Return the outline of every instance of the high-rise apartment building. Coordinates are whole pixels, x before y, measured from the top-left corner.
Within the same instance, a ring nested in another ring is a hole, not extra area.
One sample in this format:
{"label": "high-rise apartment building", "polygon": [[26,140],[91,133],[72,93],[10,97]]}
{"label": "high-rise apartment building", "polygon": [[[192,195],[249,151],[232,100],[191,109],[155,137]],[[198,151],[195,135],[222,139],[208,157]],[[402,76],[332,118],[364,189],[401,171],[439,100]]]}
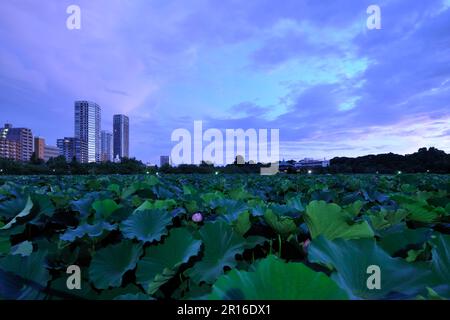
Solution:
{"label": "high-rise apartment building", "polygon": [[113,138],[112,133],[102,130],[101,133],[101,161],[103,162],[112,161],[113,159]]}
{"label": "high-rise apartment building", "polygon": [[101,147],[100,143],[101,119],[101,109],[99,105],[93,102],[87,101],[75,101],[75,138],[86,143],[87,147],[87,162],[99,162],[100,160]]}
{"label": "high-rise apartment building", "polygon": [[77,138],[70,137],[66,137],[63,139],[57,139],[57,146],[60,152],[60,155],[63,155],[66,159],[67,162],[71,162],[75,158],[78,162],[83,163],[87,163],[88,157],[88,148],[86,142]]}
{"label": "high-rise apartment building", "polygon": [[16,142],[20,149],[20,156],[19,161],[30,161],[33,153],[33,137],[31,129],[25,128],[15,128],[10,124],[5,124],[4,128],[0,129],[0,137],[7,139],[7,140]]}
{"label": "high-rise apartment building", "polygon": [[113,155],[114,159],[129,158],[129,119],[127,116],[119,114],[120,115],[114,115],[113,120],[113,145],[114,143],[113,151]]}

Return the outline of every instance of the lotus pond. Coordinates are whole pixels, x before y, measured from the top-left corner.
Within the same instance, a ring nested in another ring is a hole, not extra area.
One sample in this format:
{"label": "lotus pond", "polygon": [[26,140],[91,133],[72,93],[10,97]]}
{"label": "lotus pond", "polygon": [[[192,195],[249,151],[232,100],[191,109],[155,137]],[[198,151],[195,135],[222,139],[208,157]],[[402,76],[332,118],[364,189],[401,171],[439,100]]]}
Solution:
{"label": "lotus pond", "polygon": [[[0,299],[87,299],[91,300],[205,299],[450,299],[450,175],[401,175],[393,176],[375,175],[287,175],[268,176],[248,175],[71,176],[32,176],[24,177],[0,176]],[[75,289],[68,286],[71,266],[79,269],[79,285]]]}

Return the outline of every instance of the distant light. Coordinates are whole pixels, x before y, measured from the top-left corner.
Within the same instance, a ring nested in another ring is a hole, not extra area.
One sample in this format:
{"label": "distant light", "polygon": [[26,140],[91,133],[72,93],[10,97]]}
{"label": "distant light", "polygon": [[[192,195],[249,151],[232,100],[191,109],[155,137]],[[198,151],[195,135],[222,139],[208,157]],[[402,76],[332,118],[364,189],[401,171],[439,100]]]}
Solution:
{"label": "distant light", "polygon": [[159,176],[159,172],[156,172],[156,175]]}
{"label": "distant light", "polygon": [[431,172],[429,171],[431,170],[427,170],[427,173]]}
{"label": "distant light", "polygon": [[53,172],[57,171],[55,170],[57,169],[53,169]]}
{"label": "distant light", "polygon": [[220,173],[216,171],[215,174],[216,175],[218,175]]}
{"label": "distant light", "polygon": [[0,172],[3,172],[3,169],[0,169]]}
{"label": "distant light", "polygon": [[398,174],[402,174],[402,171],[398,171]]}
{"label": "distant light", "polygon": [[312,174],[312,170],[308,170],[308,174]]}
{"label": "distant light", "polygon": [[376,174],[379,174],[379,171],[376,171]]}
{"label": "distant light", "polygon": [[147,175],[151,173],[149,172],[148,170],[146,173]]}

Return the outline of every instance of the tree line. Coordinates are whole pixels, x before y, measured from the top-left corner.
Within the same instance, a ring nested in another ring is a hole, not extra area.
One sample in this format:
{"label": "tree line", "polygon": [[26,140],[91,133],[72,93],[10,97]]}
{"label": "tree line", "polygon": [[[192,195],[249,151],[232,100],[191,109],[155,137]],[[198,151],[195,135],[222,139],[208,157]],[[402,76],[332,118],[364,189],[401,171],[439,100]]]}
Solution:
{"label": "tree line", "polygon": [[370,155],[354,158],[341,157],[335,158],[330,161],[330,171],[338,173],[372,173],[389,174],[401,172],[408,173],[450,173],[450,154],[432,147],[430,148],[421,148],[415,153],[404,155],[400,155],[392,153],[375,155]]}
{"label": "tree line", "polygon": [[[74,159],[68,163],[63,156],[53,158],[46,162],[33,156],[29,162],[19,162],[8,159],[0,159],[0,174],[5,175],[93,175],[116,174],[154,174],[158,172],[169,174],[189,174],[193,173],[208,174],[230,174],[234,173],[247,174],[258,174],[264,165],[260,163],[243,162],[238,156],[233,164],[222,167],[217,167],[204,161],[199,165],[181,165],[174,167],[167,165],[161,167],[149,166],[134,158],[124,158],[121,163],[109,162],[81,164]],[[395,174],[400,172],[405,173],[450,173],[450,154],[432,147],[428,149],[423,147],[413,154],[401,155],[391,153],[358,157],[354,158],[344,157],[331,158],[329,167],[317,167],[311,168],[305,167],[300,169],[294,168],[280,168],[281,173],[301,174],[310,172],[319,174],[334,173],[364,173]],[[295,163],[291,160],[287,162]]]}

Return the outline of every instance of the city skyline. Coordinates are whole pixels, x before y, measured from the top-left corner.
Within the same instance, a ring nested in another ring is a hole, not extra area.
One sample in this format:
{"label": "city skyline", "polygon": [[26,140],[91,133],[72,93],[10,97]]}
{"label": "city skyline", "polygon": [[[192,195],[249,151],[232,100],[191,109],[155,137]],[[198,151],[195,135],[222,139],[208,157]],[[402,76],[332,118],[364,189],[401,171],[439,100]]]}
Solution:
{"label": "city skyline", "polygon": [[393,152],[403,154],[411,153],[422,147],[435,147],[450,153],[450,85],[449,56],[450,0],[416,1],[380,1],[382,30],[368,30],[366,26],[368,1],[323,1],[314,3],[303,1],[240,3],[225,1],[214,5],[206,1],[194,1],[188,6],[171,1],[157,4],[150,1],[121,2],[117,1],[76,1],[81,9],[82,22],[80,30],[68,30],[65,25],[67,0],[46,4],[21,0],[3,3],[0,15],[0,119],[17,127],[28,127],[48,141],[73,135],[67,128],[71,122],[73,101],[85,98],[102,106],[103,127],[112,128],[114,114],[125,114],[133,118],[133,137],[130,141],[131,155],[144,162],[158,163],[160,155],[170,154],[173,144],[170,140],[170,133],[179,127],[191,130],[194,120],[203,120],[206,128],[258,128],[280,128],[280,158],[292,159],[352,156]]}
{"label": "city skyline", "polygon": [[[74,126],[73,128],[74,136],[64,136],[64,138],[56,138],[55,145],[47,144],[46,138],[38,135],[33,135],[33,129],[29,127],[15,127],[10,123],[5,123],[3,128],[0,128],[0,158],[6,158],[24,162],[42,160],[46,163],[49,159],[61,156],[65,157],[66,161],[70,162],[74,159],[81,163],[103,162],[112,161],[119,162],[124,158],[129,158],[129,117],[125,115],[114,115],[114,134],[107,130],[102,130],[101,123],[101,107],[93,101],[81,100],[74,102],[73,122]],[[115,159],[113,156],[113,148],[119,150]]]}

